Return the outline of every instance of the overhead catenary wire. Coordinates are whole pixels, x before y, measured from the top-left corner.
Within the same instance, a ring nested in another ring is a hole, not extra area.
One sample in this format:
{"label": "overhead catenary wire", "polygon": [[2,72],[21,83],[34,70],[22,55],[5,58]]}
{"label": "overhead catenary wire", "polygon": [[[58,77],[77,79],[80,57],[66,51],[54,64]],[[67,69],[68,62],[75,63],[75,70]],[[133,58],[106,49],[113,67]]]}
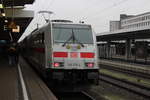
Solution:
{"label": "overhead catenary wire", "polygon": [[[88,19],[87,17],[86,21],[94,21],[95,20],[95,21],[99,21],[97,19],[103,19],[104,18],[105,19],[108,16],[114,15],[112,13],[114,13],[114,12],[107,13],[107,15],[106,14],[102,14],[98,16],[96,16]],[[114,5],[114,6],[118,6],[118,4],[121,4],[129,0],[126,0],[119,3],[118,3],[117,5]],[[148,0],[144,2],[145,5],[147,4],[148,6],[150,1]],[[99,24],[96,24],[96,27],[97,25],[100,25],[101,27],[102,23],[101,23],[101,20],[99,20],[100,22]],[[129,8],[124,9],[126,10],[127,13],[127,10],[130,10]],[[124,12],[124,10],[122,10],[121,12],[123,11]],[[139,7],[139,6],[136,6]],[[132,5],[132,6],[134,6]],[[103,11],[105,13],[105,12]],[[113,6],[113,5],[112,5]],[[135,9],[135,8],[134,8]],[[101,25],[100,24],[101,24]]]}
{"label": "overhead catenary wire", "polygon": [[[104,11],[106,12],[107,11],[111,10],[111,9],[116,7],[130,0],[121,0],[120,2],[114,3],[115,4],[111,5],[110,6],[105,8],[101,10],[99,10],[94,13],[97,13],[93,16],[94,15],[89,14],[91,15],[87,17],[89,18],[85,17],[84,17],[80,20],[88,20],[93,19],[100,16],[102,14],[102,13],[101,13],[100,14],[99,16],[98,14],[97,16],[98,13],[101,12],[103,12],[103,13],[104,16]],[[96,15],[97,15],[96,17],[95,15]]]}
{"label": "overhead catenary wire", "polygon": [[[88,21],[96,18],[100,16],[100,15],[104,15],[104,13],[105,13],[112,9],[112,8],[116,8],[115,7],[120,5],[126,2],[127,1],[129,0],[121,0],[121,1],[113,3],[113,4],[107,7],[102,9],[103,10],[97,9],[98,10],[94,9],[94,10],[91,14],[91,11],[89,14],[89,10],[93,8],[89,7],[89,6],[84,9],[80,10],[76,15],[80,14],[81,15],[79,19],[78,17],[79,20],[77,20],[83,22],[81,21],[85,22],[83,21]],[[69,16],[65,18],[71,18],[75,16]],[[93,6],[95,9],[95,5]],[[96,4],[97,6],[98,4],[99,3]]]}

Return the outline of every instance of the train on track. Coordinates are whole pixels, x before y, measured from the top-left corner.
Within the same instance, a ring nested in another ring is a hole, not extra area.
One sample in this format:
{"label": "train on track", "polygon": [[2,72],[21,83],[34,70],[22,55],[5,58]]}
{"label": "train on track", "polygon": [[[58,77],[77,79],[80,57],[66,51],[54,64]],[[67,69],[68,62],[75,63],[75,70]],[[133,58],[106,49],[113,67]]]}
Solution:
{"label": "train on track", "polygon": [[34,31],[21,42],[22,49],[24,53],[23,53],[25,57],[30,63],[34,65],[35,69],[36,69],[47,79],[55,81],[64,81],[69,83],[76,84],[79,82],[90,83],[94,84],[98,84],[99,78],[99,68],[97,62],[97,53],[96,40],[95,35],[92,29],[91,25],[84,24],[82,23],[78,23],[76,24],[70,21],[66,20],[53,20],[46,23],[43,27],[35,29]]}

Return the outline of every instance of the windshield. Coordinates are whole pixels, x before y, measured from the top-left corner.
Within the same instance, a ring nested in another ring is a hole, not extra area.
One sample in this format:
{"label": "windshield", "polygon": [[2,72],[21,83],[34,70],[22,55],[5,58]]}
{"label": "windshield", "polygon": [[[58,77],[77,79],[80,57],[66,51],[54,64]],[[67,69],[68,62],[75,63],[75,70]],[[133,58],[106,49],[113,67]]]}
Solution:
{"label": "windshield", "polygon": [[71,39],[68,41],[67,41],[71,36],[72,38],[73,33],[74,35],[74,36],[78,42],[86,44],[91,44],[93,43],[93,39],[92,32],[91,28],[87,26],[85,27],[86,26],[82,27],[80,24],[80,27],[77,27],[77,25],[71,25],[73,26],[66,25],[68,26],[64,25],[64,28],[61,24],[60,28],[58,24],[57,27],[53,26],[53,34],[54,42],[57,43],[65,43],[66,41],[69,43],[73,43],[74,42],[73,39]]}

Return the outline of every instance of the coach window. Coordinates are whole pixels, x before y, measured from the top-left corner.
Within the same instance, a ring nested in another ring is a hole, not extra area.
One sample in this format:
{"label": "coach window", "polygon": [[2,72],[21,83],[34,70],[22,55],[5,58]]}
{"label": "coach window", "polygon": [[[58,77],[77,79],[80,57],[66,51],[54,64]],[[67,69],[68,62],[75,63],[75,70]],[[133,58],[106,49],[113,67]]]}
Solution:
{"label": "coach window", "polygon": [[39,33],[36,38],[36,40],[37,40],[39,44],[43,44],[44,42],[44,33]]}
{"label": "coach window", "polygon": [[37,34],[35,38],[36,44],[40,43],[39,42],[38,36]]}
{"label": "coach window", "polygon": [[37,44],[37,35],[34,35],[33,38],[34,44]]}
{"label": "coach window", "polygon": [[42,34],[42,42],[44,45],[44,31]]}

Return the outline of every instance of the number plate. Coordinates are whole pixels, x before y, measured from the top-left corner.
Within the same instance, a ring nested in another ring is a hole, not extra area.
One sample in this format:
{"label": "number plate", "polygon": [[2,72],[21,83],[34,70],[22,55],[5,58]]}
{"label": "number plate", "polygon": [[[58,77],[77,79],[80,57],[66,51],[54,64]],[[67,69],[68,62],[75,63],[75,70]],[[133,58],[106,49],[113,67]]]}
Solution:
{"label": "number plate", "polygon": [[69,63],[68,66],[75,67],[80,67],[80,64],[76,63]]}

